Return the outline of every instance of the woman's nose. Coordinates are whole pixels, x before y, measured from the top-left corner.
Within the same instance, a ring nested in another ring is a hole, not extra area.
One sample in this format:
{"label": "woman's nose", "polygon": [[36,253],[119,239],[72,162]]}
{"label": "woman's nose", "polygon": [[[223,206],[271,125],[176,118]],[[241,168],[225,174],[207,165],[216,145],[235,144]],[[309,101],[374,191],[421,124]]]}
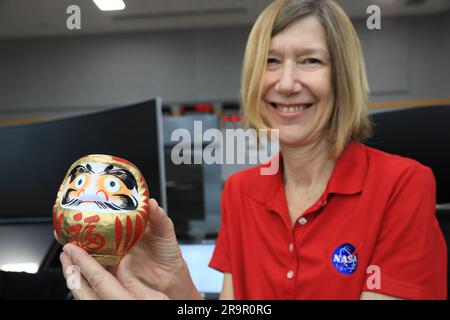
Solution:
{"label": "woman's nose", "polygon": [[296,70],[295,66],[290,63],[285,63],[280,71],[280,78],[279,78],[275,88],[279,93],[288,96],[299,92],[302,88],[302,86],[298,76],[298,70]]}

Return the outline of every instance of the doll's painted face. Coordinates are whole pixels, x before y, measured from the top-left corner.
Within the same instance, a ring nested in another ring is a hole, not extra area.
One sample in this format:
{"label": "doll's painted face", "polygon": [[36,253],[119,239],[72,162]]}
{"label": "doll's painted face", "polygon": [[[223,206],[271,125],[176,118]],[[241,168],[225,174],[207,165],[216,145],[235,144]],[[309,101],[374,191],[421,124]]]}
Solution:
{"label": "doll's painted face", "polygon": [[139,199],[138,186],[135,178],[131,172],[123,168],[118,167],[112,164],[98,163],[93,161],[79,164],[72,169],[66,178],[66,184],[61,201],[61,208],[80,210],[90,210],[113,213],[118,212],[135,210],[139,204],[137,199]]}

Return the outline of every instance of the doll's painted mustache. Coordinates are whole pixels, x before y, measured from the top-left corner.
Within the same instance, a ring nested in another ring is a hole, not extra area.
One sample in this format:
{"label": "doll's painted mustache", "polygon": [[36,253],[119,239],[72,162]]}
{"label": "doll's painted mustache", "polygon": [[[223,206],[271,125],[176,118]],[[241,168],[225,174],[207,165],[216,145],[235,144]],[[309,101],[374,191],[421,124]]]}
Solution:
{"label": "doll's painted mustache", "polygon": [[96,195],[88,195],[76,198],[70,199],[70,193],[77,191],[74,189],[68,189],[62,200],[62,205],[75,207],[80,205],[83,203],[93,203],[97,205],[101,209],[108,209],[120,211],[123,210],[132,210],[136,209],[138,205],[138,201],[133,197],[123,194],[114,194],[114,198],[115,197],[120,199],[120,203],[118,204],[107,201],[105,201],[103,197],[100,197]]}

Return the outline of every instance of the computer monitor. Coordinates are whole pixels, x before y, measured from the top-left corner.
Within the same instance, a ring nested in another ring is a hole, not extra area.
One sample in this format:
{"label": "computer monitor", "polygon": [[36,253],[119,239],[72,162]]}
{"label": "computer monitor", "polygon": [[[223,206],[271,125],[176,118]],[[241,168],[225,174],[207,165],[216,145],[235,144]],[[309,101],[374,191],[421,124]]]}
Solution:
{"label": "computer monitor", "polygon": [[162,136],[162,121],[161,98],[122,107],[45,122],[26,125],[0,127],[0,269],[12,271],[25,271],[33,273],[51,266],[58,266],[59,250],[55,250],[57,244],[53,238],[52,211],[58,189],[68,169],[73,162],[87,154],[109,154],[129,160],[137,166],[143,174],[149,186],[150,196],[155,198],[161,206],[166,207],[165,184],[165,169]]}
{"label": "computer monitor", "polygon": [[53,224],[46,222],[36,223],[25,223],[0,225],[0,270],[5,271],[20,272],[37,273],[43,264],[47,254],[54,240],[53,235]]}
{"label": "computer monitor", "polygon": [[180,249],[188,267],[193,281],[196,287],[203,296],[207,299],[218,299],[222,289],[223,277],[223,273],[209,267],[208,265],[212,256],[215,246],[214,240],[203,243],[184,243],[180,245]]}
{"label": "computer monitor", "polygon": [[0,195],[2,204],[0,208],[0,222],[51,221],[53,207],[58,189],[70,165],[81,157],[90,154],[107,154],[123,158],[135,164],[143,174],[149,186],[150,196],[156,199],[162,207],[166,207],[164,154],[162,139],[162,121],[161,98],[123,107],[50,121],[26,125],[0,127]]}
{"label": "computer monitor", "polygon": [[450,203],[450,152],[448,149],[450,142],[450,128],[447,121],[450,117],[450,106],[430,106],[375,112],[370,116],[375,128],[374,133],[365,143],[370,146],[384,151],[413,159],[432,169],[436,180],[436,203],[441,204]]}

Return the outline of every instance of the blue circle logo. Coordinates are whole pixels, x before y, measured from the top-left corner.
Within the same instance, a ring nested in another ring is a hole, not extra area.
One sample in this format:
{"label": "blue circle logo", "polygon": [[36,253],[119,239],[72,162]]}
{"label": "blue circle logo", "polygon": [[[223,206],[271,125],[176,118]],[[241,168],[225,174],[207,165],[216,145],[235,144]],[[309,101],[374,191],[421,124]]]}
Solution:
{"label": "blue circle logo", "polygon": [[335,249],[332,255],[332,261],[334,268],[338,271],[343,274],[350,274],[354,273],[357,269],[358,259],[355,247],[351,244],[345,243]]}

